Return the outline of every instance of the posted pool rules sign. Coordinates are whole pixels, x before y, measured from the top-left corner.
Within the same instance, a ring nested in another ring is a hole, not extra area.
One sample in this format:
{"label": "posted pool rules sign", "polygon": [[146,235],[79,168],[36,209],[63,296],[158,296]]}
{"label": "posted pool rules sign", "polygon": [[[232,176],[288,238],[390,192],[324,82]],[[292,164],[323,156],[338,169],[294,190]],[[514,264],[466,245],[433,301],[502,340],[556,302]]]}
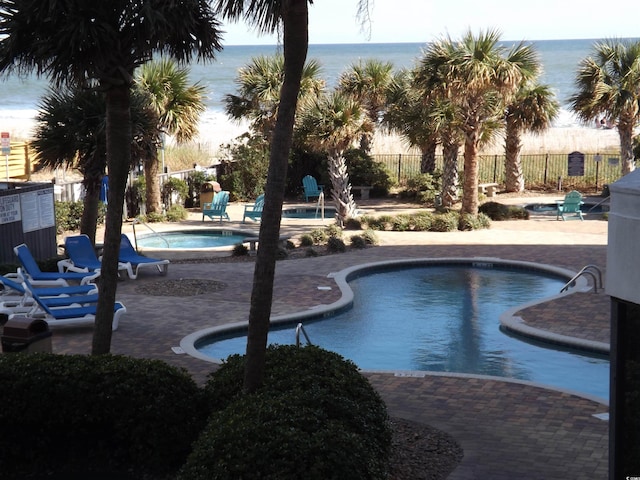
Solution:
{"label": "posted pool rules sign", "polygon": [[9,155],[10,153],[11,146],[10,145],[10,133],[8,132],[1,132],[0,135],[0,139],[1,151],[2,155]]}

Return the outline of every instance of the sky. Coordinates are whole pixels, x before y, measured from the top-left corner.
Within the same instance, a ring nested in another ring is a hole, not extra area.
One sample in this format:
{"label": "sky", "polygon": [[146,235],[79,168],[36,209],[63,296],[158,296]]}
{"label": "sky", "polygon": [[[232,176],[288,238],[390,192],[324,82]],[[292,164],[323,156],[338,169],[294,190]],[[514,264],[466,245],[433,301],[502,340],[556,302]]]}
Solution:
{"label": "sky", "polygon": [[[501,39],[506,41],[564,39],[640,38],[640,24],[637,17],[640,12],[639,0],[540,0],[523,2],[506,0],[369,0],[371,19],[370,25],[371,35],[364,33],[356,16],[358,0],[314,0],[309,13],[310,44],[340,43],[425,43],[444,36],[458,38],[469,29],[475,34],[481,30],[494,29],[502,33]],[[278,43],[277,36],[259,36],[242,23],[224,24],[224,45],[253,45]]]}

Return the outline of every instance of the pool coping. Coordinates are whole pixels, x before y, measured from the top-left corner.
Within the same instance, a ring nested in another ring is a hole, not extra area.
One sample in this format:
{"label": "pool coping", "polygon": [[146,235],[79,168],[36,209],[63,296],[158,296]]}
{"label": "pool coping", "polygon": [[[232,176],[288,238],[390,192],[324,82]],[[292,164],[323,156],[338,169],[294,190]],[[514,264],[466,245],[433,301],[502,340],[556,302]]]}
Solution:
{"label": "pool coping", "polygon": [[[501,259],[496,257],[443,257],[441,258],[410,258],[366,263],[352,266],[339,271],[329,273],[326,277],[334,280],[341,293],[340,299],[330,304],[320,304],[303,311],[270,317],[270,325],[292,324],[296,322],[330,316],[349,308],[353,302],[354,294],[348,282],[370,272],[401,267],[425,265],[453,265],[468,264],[481,268],[491,268],[495,265],[532,271],[537,271],[572,279],[577,272],[567,269],[546,264],[523,261]],[[586,278],[578,277],[573,286],[563,293],[512,307],[499,317],[500,324],[510,331],[522,336],[561,346],[597,353],[609,353],[608,345],[558,334],[528,326],[515,313],[527,307],[579,292],[584,292],[590,289]],[[197,349],[198,342],[213,335],[247,331],[249,321],[241,321],[199,330],[181,338],[180,345],[184,352],[193,357],[212,363],[221,364],[223,360],[202,354]]]}

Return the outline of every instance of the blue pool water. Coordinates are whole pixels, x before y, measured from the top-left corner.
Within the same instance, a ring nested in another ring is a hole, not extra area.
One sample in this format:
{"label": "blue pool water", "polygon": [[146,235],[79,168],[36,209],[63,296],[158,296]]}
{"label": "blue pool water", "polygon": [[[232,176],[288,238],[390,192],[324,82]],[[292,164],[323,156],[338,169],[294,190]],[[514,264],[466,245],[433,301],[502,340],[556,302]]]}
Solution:
{"label": "blue pool water", "polygon": [[242,242],[247,235],[224,230],[183,230],[151,235],[137,236],[137,246],[145,248],[174,249],[197,248],[206,248],[227,246],[231,246]]}
{"label": "blue pool water", "polygon": [[[608,359],[533,345],[502,332],[499,325],[499,316],[509,308],[557,294],[567,280],[530,271],[474,268],[467,266],[428,266],[375,273],[357,278],[349,283],[355,294],[352,309],[328,318],[304,323],[304,328],[313,343],[351,359],[361,368],[371,370],[415,370],[465,373],[498,376],[536,382],[608,398],[609,370]],[[233,353],[245,353],[246,337],[239,332],[235,338],[205,339],[206,343],[195,345],[200,352],[214,358],[224,358]],[[268,343],[295,344],[295,323],[283,328],[271,329]]]}
{"label": "blue pool water", "polygon": [[[321,219],[322,215],[321,211],[315,207],[298,207],[294,208],[289,208],[283,209],[282,214],[283,218],[304,219]],[[331,207],[325,207],[324,212],[324,219],[331,219],[335,217],[335,209]]]}

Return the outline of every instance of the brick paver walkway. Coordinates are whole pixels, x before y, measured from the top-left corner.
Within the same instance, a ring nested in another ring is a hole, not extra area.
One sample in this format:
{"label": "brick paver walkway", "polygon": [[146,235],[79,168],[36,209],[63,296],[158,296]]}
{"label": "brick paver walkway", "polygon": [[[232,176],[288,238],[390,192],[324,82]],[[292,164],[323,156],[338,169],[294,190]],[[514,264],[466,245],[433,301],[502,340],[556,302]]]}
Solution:
{"label": "brick paver walkway", "polygon": [[[593,416],[608,410],[602,403],[561,392],[521,383],[451,375],[396,376],[392,373],[366,373],[372,383],[384,398],[392,415],[430,424],[453,435],[464,449],[464,460],[449,478],[456,480],[479,479],[603,479],[607,477],[608,423]],[[480,232],[432,233],[381,233],[382,246],[330,256],[278,262],[273,307],[274,315],[299,312],[338,300],[339,292],[329,274],[352,265],[389,259],[431,257],[492,257],[538,262],[578,270],[586,264],[606,265],[606,224],[596,220],[581,222],[557,222],[545,218],[528,222],[496,224],[489,230]],[[201,383],[215,366],[187,355],[177,355],[171,350],[185,336],[202,328],[247,320],[254,264],[250,263],[171,264],[168,279],[190,278],[215,280],[226,284],[224,289],[189,297],[141,295],[136,289],[143,283],[161,280],[152,273],[143,273],[138,280],[121,282],[117,296],[129,309],[113,336],[112,352],[161,360],[187,369]],[[558,334],[582,336],[594,340],[608,342],[608,299],[605,295],[580,294],[519,311],[525,322]],[[53,350],[62,353],[90,353],[91,328],[54,331]],[[320,291],[319,286],[333,288]]]}

